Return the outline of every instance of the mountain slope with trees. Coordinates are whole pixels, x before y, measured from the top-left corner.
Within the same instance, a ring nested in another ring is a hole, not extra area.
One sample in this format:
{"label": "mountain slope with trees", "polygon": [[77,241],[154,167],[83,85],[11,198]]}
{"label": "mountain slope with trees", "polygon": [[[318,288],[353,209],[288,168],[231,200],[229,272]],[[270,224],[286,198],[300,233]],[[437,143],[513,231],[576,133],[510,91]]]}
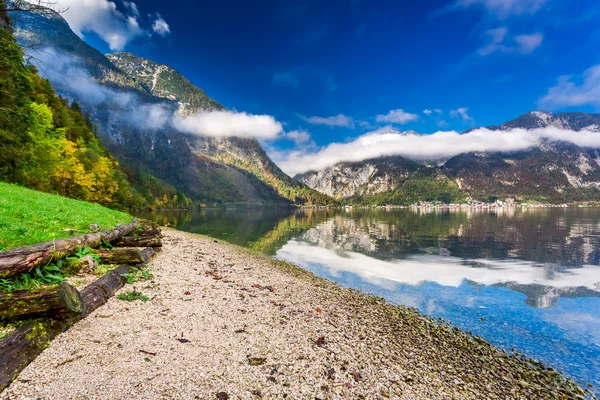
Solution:
{"label": "mountain slope with trees", "polygon": [[137,110],[144,107],[159,106],[173,115],[189,115],[199,111],[222,110],[223,106],[213,100],[174,69],[127,53],[118,53],[105,56],[81,41],[59,14],[48,15],[30,14],[25,18],[16,18],[16,35],[20,43],[25,46],[41,42],[61,60],[69,72],[91,77],[110,98],[99,104],[70,86],[70,82],[63,79],[65,73],[49,74],[50,81],[61,95],[77,99],[83,110],[90,113],[91,120],[97,127],[98,135],[123,166],[134,185],[148,175],[168,183],[196,203],[216,204],[233,202],[251,204],[277,203],[282,204],[332,204],[333,200],[285,175],[268,157],[255,139],[213,138],[181,133],[170,126],[144,125],[132,120],[131,113],[122,103],[121,99],[132,99],[131,108]]}
{"label": "mountain slope with trees", "polygon": [[[57,96],[49,82],[39,76],[34,67],[25,64],[23,51],[14,38],[4,2],[0,2],[0,19],[6,22],[0,26],[0,111],[0,180],[15,183],[35,189],[122,209],[144,207],[161,202],[162,198],[147,197],[132,188],[119,165],[97,137],[88,115],[82,112],[79,104]],[[164,188],[162,195],[172,201],[175,191],[171,188]]]}

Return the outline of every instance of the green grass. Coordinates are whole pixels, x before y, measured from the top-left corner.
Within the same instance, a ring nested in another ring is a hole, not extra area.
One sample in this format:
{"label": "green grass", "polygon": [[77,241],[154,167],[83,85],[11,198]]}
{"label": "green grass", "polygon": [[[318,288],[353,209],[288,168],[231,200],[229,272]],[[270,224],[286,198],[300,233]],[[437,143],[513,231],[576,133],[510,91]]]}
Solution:
{"label": "green grass", "polygon": [[[99,205],[27,189],[19,186],[0,182],[0,251],[16,247],[68,237],[74,235],[79,235],[90,232],[89,224],[97,224],[103,229],[109,229],[119,225],[131,222],[133,217],[125,213],[109,209]],[[64,229],[74,229],[78,231],[72,233]]]}

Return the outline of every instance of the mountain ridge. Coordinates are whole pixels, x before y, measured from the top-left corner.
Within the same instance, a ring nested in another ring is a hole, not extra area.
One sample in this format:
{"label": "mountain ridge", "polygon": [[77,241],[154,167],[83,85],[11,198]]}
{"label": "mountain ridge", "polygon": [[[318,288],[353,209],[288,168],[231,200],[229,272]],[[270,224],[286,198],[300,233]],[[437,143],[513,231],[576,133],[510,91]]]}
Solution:
{"label": "mountain ridge", "polygon": [[[532,199],[555,202],[600,199],[600,152],[596,149],[583,148],[567,142],[552,142],[545,140],[541,145],[529,149],[511,152],[473,152],[461,153],[441,162],[433,161],[415,163],[419,166],[410,173],[394,177],[394,169],[401,165],[390,168],[389,164],[406,162],[402,156],[389,156],[349,163],[341,162],[320,171],[311,171],[295,176],[302,182],[339,200],[345,199],[375,203],[396,198],[405,183],[411,181],[415,172],[447,177],[447,183],[453,185],[463,193],[463,197],[473,197],[482,199],[498,197]],[[600,115],[576,112],[554,114],[547,111],[531,111],[503,124],[486,128],[495,131],[505,131],[517,128],[530,130],[538,128],[553,127],[578,131],[600,132]],[[422,198],[418,200],[440,200],[435,193],[425,191],[430,198]]]}

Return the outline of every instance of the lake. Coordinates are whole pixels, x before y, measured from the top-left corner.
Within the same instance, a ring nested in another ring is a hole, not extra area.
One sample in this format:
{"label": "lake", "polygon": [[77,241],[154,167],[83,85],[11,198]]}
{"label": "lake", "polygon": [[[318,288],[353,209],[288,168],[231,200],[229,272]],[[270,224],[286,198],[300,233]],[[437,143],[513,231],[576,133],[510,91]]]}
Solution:
{"label": "lake", "polygon": [[158,212],[141,216],[187,231],[204,234],[253,249],[296,264],[318,275],[350,287],[381,296],[394,303],[414,307],[431,316],[442,318],[509,351],[516,350],[541,361],[573,378],[581,384],[592,384],[596,394],[600,389],[600,208],[569,208],[470,210],[356,209],[338,210],[252,208],[239,210],[203,210],[179,212]]}

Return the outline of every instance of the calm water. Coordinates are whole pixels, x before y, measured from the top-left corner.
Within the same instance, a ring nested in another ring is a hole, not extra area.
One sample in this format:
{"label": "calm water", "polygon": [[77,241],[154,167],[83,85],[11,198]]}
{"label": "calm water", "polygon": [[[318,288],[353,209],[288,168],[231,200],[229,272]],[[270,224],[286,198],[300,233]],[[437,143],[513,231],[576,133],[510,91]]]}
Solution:
{"label": "calm water", "polygon": [[163,223],[169,222],[179,229],[208,235],[248,247],[296,264],[339,283],[384,297],[392,302],[417,308],[427,314],[447,320],[508,350],[515,349],[564,372],[583,384],[592,383],[596,392],[600,392],[600,209],[571,208],[526,210],[474,211],[349,210],[276,210],[270,209],[212,210],[144,215]]}

